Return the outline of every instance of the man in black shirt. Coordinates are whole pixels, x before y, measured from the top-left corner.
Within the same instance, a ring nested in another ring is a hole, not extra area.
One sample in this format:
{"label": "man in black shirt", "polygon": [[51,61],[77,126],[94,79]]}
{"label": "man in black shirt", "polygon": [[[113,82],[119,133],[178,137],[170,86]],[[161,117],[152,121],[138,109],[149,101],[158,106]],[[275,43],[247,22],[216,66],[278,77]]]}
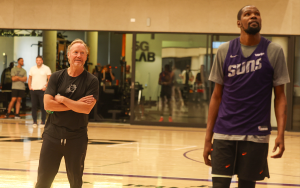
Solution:
{"label": "man in black shirt", "polygon": [[[201,65],[200,67],[200,71],[201,72],[197,73],[196,78],[194,85],[194,89],[196,93],[195,92],[196,96],[196,99],[198,102],[202,100],[200,99],[204,99],[205,83],[205,78],[204,65]],[[198,94],[203,93],[200,95]]]}
{"label": "man in black shirt", "polygon": [[0,86],[2,86],[2,90],[11,90],[12,88],[11,70],[14,66],[14,62],[11,62],[9,65],[9,67],[3,70],[1,77],[1,82]]}
{"label": "man in black shirt", "polygon": [[88,139],[87,135],[88,115],[98,99],[99,89],[99,83],[97,78],[88,72],[84,70],[84,66],[88,53],[88,48],[82,40],[76,39],[68,46],[68,57],[70,65],[68,69],[61,70],[56,72],[51,75],[44,97],[44,106],[46,111],[51,112],[46,123],[43,135],[43,142],[40,155],[38,174],[38,180],[35,188],[50,188],[53,181],[58,171],[62,157],[65,158],[66,169],[71,188],[82,188],[82,178],[87,147]]}
{"label": "man in black shirt", "polygon": [[159,120],[159,122],[163,122],[164,119],[163,116],[165,105],[165,96],[166,98],[168,103],[169,113],[169,119],[168,117],[169,122],[173,122],[172,117],[172,106],[171,102],[173,77],[173,72],[170,71],[170,66],[167,64],[165,67],[164,71],[160,73],[159,78],[159,85],[161,85],[161,92],[160,96],[162,101],[161,116]]}
{"label": "man in black shirt", "polygon": [[6,109],[7,112],[9,102],[11,99],[12,82],[11,74],[11,70],[14,66],[14,62],[10,62],[9,67],[3,70],[1,77],[0,90],[1,88],[3,93],[4,91],[7,99],[6,101],[3,101],[3,105]]}

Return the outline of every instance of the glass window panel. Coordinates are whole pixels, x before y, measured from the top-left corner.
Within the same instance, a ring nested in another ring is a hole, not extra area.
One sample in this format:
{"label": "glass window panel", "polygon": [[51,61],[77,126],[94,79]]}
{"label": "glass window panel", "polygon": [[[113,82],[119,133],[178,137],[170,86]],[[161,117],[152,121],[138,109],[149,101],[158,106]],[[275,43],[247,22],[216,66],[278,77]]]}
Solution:
{"label": "glass window panel", "polygon": [[209,97],[208,96],[208,88],[209,84],[207,80],[210,68],[210,58],[207,47],[207,35],[185,34],[137,34],[136,45],[136,76],[135,89],[136,93],[135,102],[134,121],[160,122],[194,123],[205,124],[207,120],[208,106]]}
{"label": "glass window panel", "polygon": [[[126,34],[127,40],[124,40],[124,34],[115,32],[101,32],[79,31],[66,31],[62,30],[56,31],[49,31],[52,35],[43,35],[47,31],[39,30],[0,30],[0,52],[1,56],[0,71],[0,75],[10,75],[10,71],[6,71],[2,74],[4,69],[8,67],[10,62],[14,62],[17,66],[17,59],[21,56],[24,60],[24,64],[23,68],[27,71],[28,76],[30,68],[36,65],[36,59],[37,55],[43,55],[43,46],[48,50],[44,57],[44,64],[49,66],[53,72],[70,67],[69,66],[67,55],[67,48],[73,40],[80,38],[87,43],[90,53],[84,67],[87,70],[95,75],[99,79],[101,87],[99,97],[97,104],[98,109],[94,114],[94,110],[90,114],[90,119],[114,121],[129,122],[130,100],[130,80],[131,76],[130,71],[131,67],[129,66],[125,69],[126,65],[131,65],[132,41],[132,34]],[[11,76],[2,78],[10,81],[1,80],[2,88],[1,92],[11,93],[11,89],[8,89],[11,84]],[[29,96],[29,90],[26,82],[28,100],[23,100],[22,108],[26,109],[26,106],[31,107],[31,102]],[[54,42],[53,48],[49,50],[48,41]],[[4,104],[0,103],[0,108],[7,108],[8,103]],[[26,118],[31,118],[31,116],[26,116]],[[50,40],[43,41],[46,38]],[[21,110],[21,113],[25,112]],[[121,59],[126,61],[121,61]]]}

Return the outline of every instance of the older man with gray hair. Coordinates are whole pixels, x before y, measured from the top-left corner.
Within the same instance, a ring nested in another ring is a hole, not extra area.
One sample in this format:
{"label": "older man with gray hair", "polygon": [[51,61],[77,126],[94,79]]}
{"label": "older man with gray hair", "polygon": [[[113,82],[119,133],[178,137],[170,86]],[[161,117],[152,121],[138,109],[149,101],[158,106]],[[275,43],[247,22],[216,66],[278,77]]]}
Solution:
{"label": "older man with gray hair", "polygon": [[45,109],[50,114],[46,123],[43,135],[43,142],[40,155],[38,174],[38,178],[36,188],[50,188],[53,181],[58,171],[62,157],[64,157],[65,161],[68,179],[70,183],[71,188],[82,188],[82,178],[88,141],[87,131],[88,119],[88,115],[98,99],[99,89],[99,84],[98,80],[95,76],[84,70],[84,65],[87,59],[88,51],[87,45],[81,39],[76,39],[68,46],[68,58],[70,66],[69,68],[55,72],[51,76],[44,97],[44,103]]}

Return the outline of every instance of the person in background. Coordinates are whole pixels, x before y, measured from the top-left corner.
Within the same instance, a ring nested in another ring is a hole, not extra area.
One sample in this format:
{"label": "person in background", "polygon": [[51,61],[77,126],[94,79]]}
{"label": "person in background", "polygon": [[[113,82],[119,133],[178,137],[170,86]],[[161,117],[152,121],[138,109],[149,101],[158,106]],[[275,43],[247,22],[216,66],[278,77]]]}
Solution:
{"label": "person in background", "polygon": [[185,98],[188,98],[190,91],[190,89],[194,80],[194,76],[190,68],[190,65],[186,65],[186,69],[184,70],[183,71],[181,75],[182,81],[183,79],[183,84],[185,85],[184,88]]}
{"label": "person in background", "polygon": [[62,67],[62,69],[65,69],[69,67],[67,64],[67,62],[63,62]]}
{"label": "person in background", "polygon": [[130,84],[131,82],[131,66],[130,65],[126,65],[125,74],[126,74],[125,78],[126,78],[125,82]]}
{"label": "person in background", "polygon": [[101,81],[103,76],[103,74],[101,74],[102,68],[101,64],[99,63],[97,63],[97,64],[93,70],[92,74],[97,77],[99,81]]}
{"label": "person in background", "polygon": [[206,80],[205,80],[206,78],[204,68],[206,66],[202,65],[200,67],[200,71],[201,72],[197,73],[196,78],[194,85],[195,86],[194,89],[198,94],[200,93],[202,93],[202,97],[198,96],[200,95],[197,95],[197,100],[199,101],[202,99],[200,98],[204,99],[204,95],[207,95],[205,94],[206,90]]}
{"label": "person in background", "polygon": [[0,86],[2,90],[11,90],[12,88],[11,70],[14,66],[14,62],[10,62],[9,67],[4,69],[1,76],[1,81]]}
{"label": "person in background", "polygon": [[1,77],[0,89],[4,92],[6,93],[7,99],[6,101],[3,101],[3,107],[4,107],[7,109],[5,110],[7,113],[9,101],[11,100],[12,81],[11,76],[11,70],[14,66],[14,62],[10,62],[9,67],[3,70]]}
{"label": "person in background", "polygon": [[110,65],[106,65],[105,67],[106,67],[103,72],[103,76],[102,80],[110,85],[113,83],[111,82],[115,80],[114,72],[113,74],[112,71],[112,70]]}
{"label": "person in background", "polygon": [[38,103],[41,109],[41,121],[40,125],[42,128],[45,124],[46,116],[46,112],[44,108],[44,104],[43,100],[44,96],[44,93],[46,89],[51,75],[51,71],[49,67],[43,64],[43,60],[42,56],[37,56],[36,59],[36,66],[34,66],[30,69],[29,73],[28,86],[30,91],[32,107],[33,128],[37,128],[37,115]]}
{"label": "person in background", "polygon": [[169,114],[169,119],[168,117],[169,122],[173,122],[172,117],[172,103],[171,105],[172,88],[173,74],[170,69],[170,65],[166,64],[168,65],[165,65],[164,71],[160,73],[159,78],[159,85],[161,85],[161,93],[160,95],[162,103],[161,114],[161,118],[160,116],[159,122],[163,122],[164,119],[163,116],[166,101],[165,100],[167,99]]}
{"label": "person in background", "polygon": [[18,65],[15,67],[11,69],[12,87],[12,98],[9,104],[7,113],[4,118],[8,118],[12,108],[16,102],[15,109],[15,119],[20,119],[19,111],[20,111],[21,104],[22,98],[24,98],[26,96],[25,91],[25,83],[27,80],[27,75],[26,70],[21,67],[24,66],[24,62],[23,58],[19,58],[18,61]]}
{"label": "person in background", "polygon": [[181,75],[181,77],[183,80],[182,79],[183,84],[188,85],[186,86],[190,86],[194,80],[194,76],[190,68],[190,65],[186,65],[186,69],[184,70],[183,71]]}
{"label": "person in background", "polygon": [[172,94],[174,101],[176,98],[176,92],[177,92],[179,100],[182,104],[182,105],[184,104],[183,101],[181,92],[180,88],[180,84],[182,84],[182,78],[180,77],[181,73],[181,72],[174,64],[173,69],[173,81]]}
{"label": "person in background", "polygon": [[203,65],[200,66],[200,71],[201,72],[197,73],[195,82],[199,85],[203,84],[202,79],[202,74],[201,74],[203,71]]}

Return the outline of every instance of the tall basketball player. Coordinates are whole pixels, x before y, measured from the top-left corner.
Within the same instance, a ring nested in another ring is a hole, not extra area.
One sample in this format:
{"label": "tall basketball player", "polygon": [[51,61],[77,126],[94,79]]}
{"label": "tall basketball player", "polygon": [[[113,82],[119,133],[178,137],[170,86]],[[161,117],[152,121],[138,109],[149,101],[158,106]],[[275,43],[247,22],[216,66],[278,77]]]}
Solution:
{"label": "tall basketball player", "polygon": [[260,31],[262,23],[260,11],[254,6],[245,6],[238,12],[237,21],[237,26],[241,29],[240,37],[221,45],[218,50],[209,79],[215,83],[215,87],[211,99],[208,118],[204,150],[203,155],[206,165],[212,166],[212,179],[214,188],[229,188],[232,176],[237,173],[239,179],[238,184],[238,188],[255,188],[255,182],[269,176],[267,159],[271,127],[270,122],[271,102],[272,90],[274,89],[275,100],[274,101],[276,119],[277,119],[278,132],[273,151],[280,150],[271,157],[273,158],[281,158],[285,149],[284,140],[284,132],[286,124],[286,107],[287,103],[284,91],[284,84],[289,83],[289,77],[283,51],[279,45],[268,40],[260,35]]}

